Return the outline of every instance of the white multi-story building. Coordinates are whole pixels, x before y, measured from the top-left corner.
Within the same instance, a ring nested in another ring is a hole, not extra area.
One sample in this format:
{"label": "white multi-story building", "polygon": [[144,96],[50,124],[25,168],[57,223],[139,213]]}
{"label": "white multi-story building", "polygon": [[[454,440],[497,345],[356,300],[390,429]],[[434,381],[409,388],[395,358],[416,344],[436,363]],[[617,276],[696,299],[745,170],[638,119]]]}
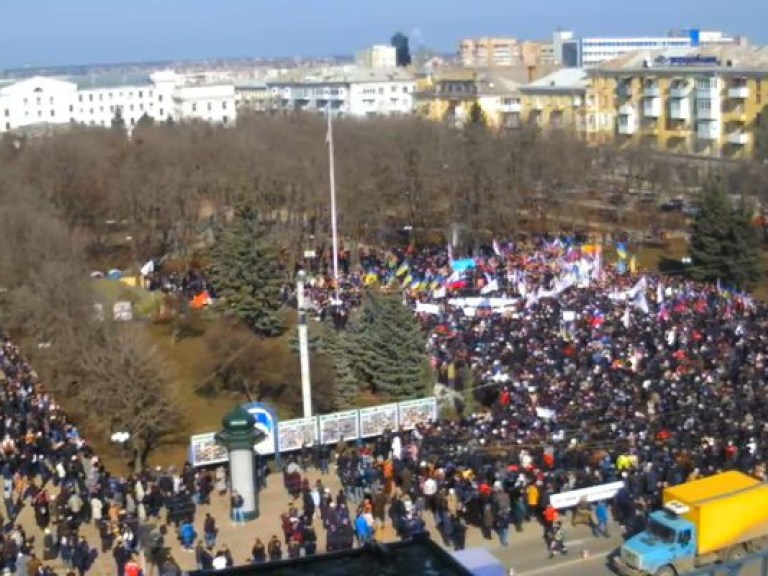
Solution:
{"label": "white multi-story building", "polygon": [[0,84],[0,133],[37,125],[56,125],[75,124],[108,127],[119,113],[126,127],[129,132],[144,115],[157,121],[172,120],[176,121],[201,120],[227,125],[235,121],[235,92],[233,84],[190,83],[188,79],[171,71],[161,71],[148,76],[93,76],[70,78],[37,77]]}
{"label": "white multi-story building", "polygon": [[670,32],[667,36],[651,37],[594,37],[574,38],[572,32],[556,31],[552,37],[558,53],[555,55],[565,67],[581,67],[588,68],[607,61],[612,60],[635,50],[663,50],[681,48],[695,48],[701,46],[724,45],[734,45],[747,43],[744,38],[731,36],[720,31],[703,31],[696,29]]}
{"label": "white multi-story building", "polygon": [[357,64],[366,68],[381,70],[390,70],[397,67],[396,47],[387,45],[374,45],[366,49],[358,52],[355,59]]}
{"label": "white multi-story building", "polygon": [[334,113],[358,117],[385,116],[410,114],[413,110],[413,94],[416,84],[414,76],[402,70],[385,71],[358,68],[351,70],[343,70],[327,73],[299,75],[295,78],[268,82],[272,102],[277,109],[287,110],[324,111],[329,105]]}

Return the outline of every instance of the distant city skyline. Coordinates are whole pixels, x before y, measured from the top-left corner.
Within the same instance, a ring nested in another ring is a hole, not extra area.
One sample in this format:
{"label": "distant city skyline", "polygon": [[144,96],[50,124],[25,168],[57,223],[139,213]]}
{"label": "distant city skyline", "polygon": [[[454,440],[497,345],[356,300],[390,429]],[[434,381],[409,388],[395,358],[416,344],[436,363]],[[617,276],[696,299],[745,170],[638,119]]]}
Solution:
{"label": "distant city skyline", "polygon": [[227,58],[278,58],[352,55],[355,50],[377,43],[386,43],[397,30],[410,36],[413,50],[421,43],[438,52],[455,52],[460,38],[480,36],[510,36],[523,39],[548,40],[556,28],[572,29],[580,36],[665,35],[669,30],[693,27],[722,30],[734,35],[746,35],[753,43],[768,43],[768,30],[764,25],[768,11],[764,0],[735,0],[725,3],[708,0],[653,0],[624,4],[600,0],[565,2],[558,0],[540,0],[523,5],[507,0],[476,0],[466,3],[432,0],[206,0],[3,0],[0,4],[0,21],[4,25],[0,40],[0,68]]}

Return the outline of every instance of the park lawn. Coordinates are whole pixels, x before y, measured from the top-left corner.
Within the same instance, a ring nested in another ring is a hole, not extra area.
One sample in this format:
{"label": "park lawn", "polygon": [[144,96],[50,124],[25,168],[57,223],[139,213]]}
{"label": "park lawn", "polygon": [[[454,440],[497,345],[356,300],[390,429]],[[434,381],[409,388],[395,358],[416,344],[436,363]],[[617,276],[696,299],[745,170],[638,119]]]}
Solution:
{"label": "park lawn", "polygon": [[105,314],[110,311],[115,302],[120,301],[130,301],[133,305],[135,317],[144,318],[150,317],[158,308],[160,304],[162,296],[162,292],[152,292],[140,287],[131,286],[118,280],[112,280],[105,278],[101,278],[92,280],[92,285],[97,297],[104,306]]}

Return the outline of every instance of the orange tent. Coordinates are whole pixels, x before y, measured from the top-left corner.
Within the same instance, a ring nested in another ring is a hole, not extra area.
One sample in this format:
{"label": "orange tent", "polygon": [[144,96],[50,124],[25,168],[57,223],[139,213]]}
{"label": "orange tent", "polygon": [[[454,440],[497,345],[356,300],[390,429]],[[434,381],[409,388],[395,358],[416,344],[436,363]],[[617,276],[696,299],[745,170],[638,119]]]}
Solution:
{"label": "orange tent", "polygon": [[210,297],[206,290],[196,295],[195,295],[190,304],[193,309],[201,309],[205,307],[209,304]]}

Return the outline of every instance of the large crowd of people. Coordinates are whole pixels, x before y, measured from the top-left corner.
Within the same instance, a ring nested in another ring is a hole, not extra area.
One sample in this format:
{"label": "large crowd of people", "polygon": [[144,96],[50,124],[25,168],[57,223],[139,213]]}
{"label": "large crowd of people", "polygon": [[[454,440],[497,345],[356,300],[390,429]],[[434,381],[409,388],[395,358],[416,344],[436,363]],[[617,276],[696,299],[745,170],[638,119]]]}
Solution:
{"label": "large crowd of people", "polygon": [[[563,512],[550,504],[552,494],[619,480],[625,484],[610,504],[612,516],[630,532],[641,529],[647,512],[660,506],[662,488],[733,468],[764,479],[768,442],[768,317],[764,304],[728,288],[652,274],[610,261],[599,246],[564,238],[539,238],[523,242],[498,244],[458,259],[447,249],[362,250],[357,260],[345,253],[337,291],[330,267],[317,260],[306,293],[319,318],[328,319],[341,331],[368,289],[401,293],[427,333],[425,349],[440,387],[463,401],[460,418],[425,423],[412,430],[392,430],[370,442],[307,449],[293,457],[305,473],[297,482],[285,480],[293,501],[269,540],[255,540],[250,556],[255,563],[348,548],[368,542],[389,525],[403,539],[425,530],[424,515],[430,515],[445,545],[462,549],[470,528],[504,545],[530,521],[541,525],[552,552],[563,551]],[[118,576],[134,576],[139,545],[162,576],[180,575],[180,568],[166,550],[167,529],[146,532],[147,523],[171,527],[201,569],[232,566],[233,554],[216,540],[216,517],[195,513],[216,493],[225,496],[226,471],[195,470],[187,464],[179,470],[155,470],[125,478],[111,476],[14,345],[5,336],[0,351],[0,426],[4,511],[0,541],[0,569],[32,576],[50,575],[53,562],[78,575],[88,573],[98,553],[112,555]],[[586,518],[596,535],[607,536],[608,507],[603,503],[573,511],[571,522]],[[30,505],[44,541],[36,542],[16,520],[21,506]],[[321,481],[331,459],[344,489],[335,495]],[[101,542],[87,542],[80,529],[85,522],[97,527]],[[306,473],[315,467],[318,479]]]}
{"label": "large crowd of people", "polygon": [[[553,513],[547,513],[550,494],[621,480],[625,485],[613,501],[613,516],[629,530],[641,530],[646,512],[660,506],[662,488],[728,469],[738,469],[764,479],[768,440],[768,405],[764,394],[768,381],[768,318],[764,305],[747,295],[723,287],[631,270],[622,253],[617,264],[604,261],[601,247],[560,238],[540,238],[526,243],[498,245],[470,258],[454,259],[449,250],[366,252],[360,257],[360,266],[340,281],[341,306],[351,308],[365,288],[401,291],[429,334],[427,349],[439,383],[449,389],[471,391],[479,405],[457,421],[431,423],[408,433],[395,433],[396,442],[379,444],[372,464],[359,456],[340,461],[339,472],[351,498],[364,492],[371,501],[382,486],[396,511],[406,497],[417,516],[423,508],[432,512],[447,540],[464,521],[478,525],[488,538],[495,529],[506,544],[510,525],[520,529],[524,521],[535,516],[555,536]],[[330,270],[312,289],[334,289]]]}

